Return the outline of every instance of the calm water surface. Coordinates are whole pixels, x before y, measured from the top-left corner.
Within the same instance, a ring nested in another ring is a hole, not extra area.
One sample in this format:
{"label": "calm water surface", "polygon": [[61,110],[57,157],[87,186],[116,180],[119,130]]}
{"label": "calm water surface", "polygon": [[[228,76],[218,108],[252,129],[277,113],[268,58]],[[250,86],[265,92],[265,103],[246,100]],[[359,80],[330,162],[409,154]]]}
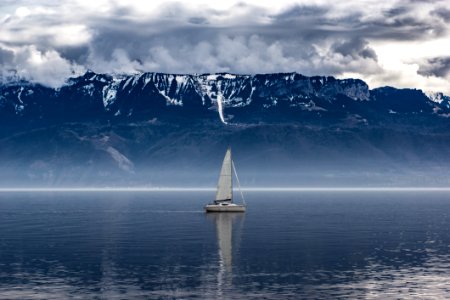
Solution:
{"label": "calm water surface", "polygon": [[355,192],[247,193],[248,213],[244,214],[205,214],[201,207],[214,196],[214,192],[142,192],[135,193],[0,193],[0,298],[5,299],[143,299],[201,298],[216,299],[261,298],[274,299],[325,298],[396,299],[400,298],[427,299],[449,298],[450,291],[450,194],[442,192]]}

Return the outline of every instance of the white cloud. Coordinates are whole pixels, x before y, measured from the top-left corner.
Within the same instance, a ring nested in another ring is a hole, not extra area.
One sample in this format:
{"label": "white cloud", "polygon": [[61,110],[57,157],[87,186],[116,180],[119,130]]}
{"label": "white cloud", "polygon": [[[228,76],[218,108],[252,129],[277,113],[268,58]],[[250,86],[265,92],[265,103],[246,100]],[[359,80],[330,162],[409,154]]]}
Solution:
{"label": "white cloud", "polygon": [[112,54],[110,59],[105,60],[100,56],[95,55],[95,53],[90,56],[88,66],[96,72],[101,73],[127,73],[127,74],[139,72],[141,67],[140,63],[136,61],[131,60],[125,50],[119,48],[113,50]]}
{"label": "white cloud", "polygon": [[15,14],[17,17],[22,18],[29,16],[31,13],[31,11],[26,7],[20,7],[16,9]]}
{"label": "white cloud", "polygon": [[92,36],[86,26],[78,24],[76,25],[72,25],[68,24],[62,26],[54,27],[47,31],[47,35],[51,37],[54,45],[59,46],[75,46],[85,44],[89,42]]}
{"label": "white cloud", "polygon": [[84,67],[72,64],[60,56],[58,52],[52,50],[44,52],[39,51],[35,46],[25,46],[14,50],[15,57],[14,60],[14,66],[17,72],[17,74],[26,78],[33,82],[40,82],[53,87],[57,87],[62,85],[68,77],[84,72]]}
{"label": "white cloud", "polygon": [[14,68],[24,77],[54,86],[61,83],[66,78],[89,68],[101,73],[120,72],[154,71],[180,73],[226,72],[245,73],[287,72],[294,71],[308,75],[355,76],[367,81],[372,88],[383,85],[439,90],[450,94],[449,78],[422,75],[418,73],[421,64],[428,59],[447,55],[450,44],[450,26],[441,12],[450,9],[450,4],[445,0],[429,2],[402,0],[390,1],[368,0],[331,3],[325,0],[306,0],[212,1],[201,0],[181,1],[69,0],[57,2],[49,0],[33,1],[10,1],[0,8],[0,46],[14,52],[14,59],[0,63],[2,69]]}

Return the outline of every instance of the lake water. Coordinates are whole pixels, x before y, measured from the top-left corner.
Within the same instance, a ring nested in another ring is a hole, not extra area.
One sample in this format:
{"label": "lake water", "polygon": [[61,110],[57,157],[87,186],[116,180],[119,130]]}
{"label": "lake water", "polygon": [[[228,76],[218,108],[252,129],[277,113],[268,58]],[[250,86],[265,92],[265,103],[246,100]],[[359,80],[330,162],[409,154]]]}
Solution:
{"label": "lake water", "polygon": [[205,214],[201,208],[214,196],[214,192],[178,192],[101,193],[0,193],[0,299],[100,299],[169,298],[238,299],[244,297],[258,299],[340,298],[381,299],[433,299],[448,298],[450,293],[450,194],[443,192],[251,192],[246,194],[248,209],[246,214]]}

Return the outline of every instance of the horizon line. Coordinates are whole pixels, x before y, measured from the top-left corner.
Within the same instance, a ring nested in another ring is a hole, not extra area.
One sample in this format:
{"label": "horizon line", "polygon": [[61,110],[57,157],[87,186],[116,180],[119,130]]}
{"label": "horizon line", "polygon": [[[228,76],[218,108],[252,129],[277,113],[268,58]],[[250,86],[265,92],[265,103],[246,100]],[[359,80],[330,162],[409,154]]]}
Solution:
{"label": "horizon line", "polygon": [[[0,187],[0,192],[211,192],[216,191],[216,188],[190,187],[24,187],[20,188],[16,187]],[[270,192],[384,192],[409,192],[407,191],[416,192],[437,191],[450,192],[450,187],[250,187],[248,188],[242,188],[242,191],[251,192],[265,191]],[[236,191],[239,189],[233,189]]]}

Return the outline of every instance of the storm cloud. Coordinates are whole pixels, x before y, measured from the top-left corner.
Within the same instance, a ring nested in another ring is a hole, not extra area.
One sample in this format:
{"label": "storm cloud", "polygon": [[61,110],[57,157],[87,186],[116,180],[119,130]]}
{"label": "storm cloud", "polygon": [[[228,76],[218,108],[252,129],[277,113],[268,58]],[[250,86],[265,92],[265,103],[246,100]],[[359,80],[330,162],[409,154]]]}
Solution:
{"label": "storm cloud", "polygon": [[[433,61],[434,57],[441,57],[441,53],[430,53],[412,48],[408,58],[398,53],[389,53],[389,48],[393,45],[423,44],[449,40],[447,20],[449,9],[445,1],[426,2],[422,1],[397,1],[382,5],[377,1],[367,1],[364,5],[359,1],[349,1],[344,4],[330,4],[325,1],[317,1],[312,5],[305,1],[282,1],[276,4],[261,2],[218,2],[214,5],[199,1],[140,3],[136,1],[104,0],[94,4],[84,0],[50,1],[6,0],[0,10],[0,65],[3,74],[12,70],[19,76],[51,86],[61,85],[68,77],[81,74],[88,69],[103,73],[132,73],[144,71],[175,73],[200,73],[227,72],[245,74],[294,71],[307,75],[333,75],[339,77],[353,76],[368,81],[372,87],[386,84],[445,90],[448,72],[438,69],[441,62]],[[427,61],[427,66],[413,67],[419,62]],[[396,58],[399,65],[395,67],[389,62]]]}
{"label": "storm cloud", "polygon": [[420,66],[418,73],[422,75],[427,76],[445,77],[449,75],[450,73],[450,56],[446,56],[448,57],[440,57],[432,58],[427,60],[422,64]]}
{"label": "storm cloud", "polygon": [[350,56],[355,59],[357,59],[360,57],[370,59],[377,60],[377,56],[374,50],[368,46],[369,42],[360,38],[355,38],[350,40],[341,42],[337,42],[332,46],[332,50],[337,53],[341,54],[345,56]]}
{"label": "storm cloud", "polygon": [[0,65],[7,65],[12,63],[14,56],[14,52],[10,50],[0,48]]}

